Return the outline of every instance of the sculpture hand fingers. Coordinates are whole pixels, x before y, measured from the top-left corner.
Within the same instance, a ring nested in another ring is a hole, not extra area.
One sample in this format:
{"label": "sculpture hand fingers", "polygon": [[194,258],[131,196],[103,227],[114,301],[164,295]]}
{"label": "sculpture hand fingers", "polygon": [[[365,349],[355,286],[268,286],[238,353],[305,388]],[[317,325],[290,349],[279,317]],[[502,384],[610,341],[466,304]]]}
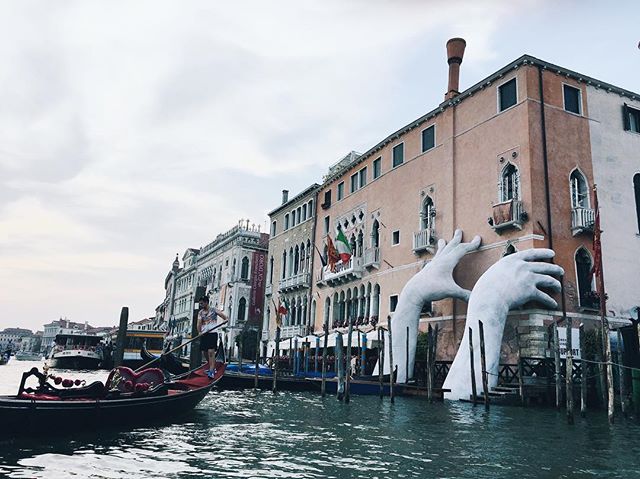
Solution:
{"label": "sculpture hand fingers", "polygon": [[561,290],[561,282],[551,276],[539,274],[534,274],[534,280],[537,287],[548,288],[553,290],[557,292]]}
{"label": "sculpture hand fingers", "polygon": [[555,253],[552,249],[538,248],[529,249],[515,253],[507,257],[514,259],[520,259],[524,261],[537,261],[554,258]]}
{"label": "sculpture hand fingers", "polygon": [[459,245],[462,239],[462,230],[458,229],[456,229],[453,237],[446,246],[443,253],[447,253],[451,251]]}
{"label": "sculpture hand fingers", "polygon": [[481,243],[481,237],[478,235],[476,235],[471,242],[466,243],[462,243],[454,250],[457,260],[458,261],[469,252],[476,251],[479,247]]}
{"label": "sculpture hand fingers", "polygon": [[437,247],[437,251],[435,255],[434,254],[434,259],[441,255],[443,252],[446,246],[446,241],[442,238],[438,240]]}
{"label": "sculpture hand fingers", "polygon": [[550,263],[538,262],[530,263],[529,270],[535,273],[554,276],[561,276],[565,274],[563,268],[558,265]]}
{"label": "sculpture hand fingers", "polygon": [[536,292],[531,299],[540,303],[549,309],[553,309],[557,308],[557,302],[547,294],[537,289]]}

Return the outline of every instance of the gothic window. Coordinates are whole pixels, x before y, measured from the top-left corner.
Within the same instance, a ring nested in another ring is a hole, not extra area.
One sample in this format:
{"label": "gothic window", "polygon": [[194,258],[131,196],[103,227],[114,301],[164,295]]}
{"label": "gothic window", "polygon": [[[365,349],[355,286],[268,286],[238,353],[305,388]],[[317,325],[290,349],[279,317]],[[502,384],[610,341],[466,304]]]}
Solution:
{"label": "gothic window", "polygon": [[422,210],[420,215],[421,219],[421,230],[428,230],[433,229],[434,224],[435,220],[435,207],[433,201],[431,197],[427,196],[424,200],[422,204]]}
{"label": "gothic window", "polygon": [[298,273],[299,269],[300,256],[299,247],[296,245],[294,253],[293,269],[293,273],[294,275]]}
{"label": "gothic window", "polygon": [[305,268],[306,252],[304,243],[302,243],[300,247],[299,269],[299,272],[305,272]]}
{"label": "gothic window", "polygon": [[282,278],[283,280],[286,276],[287,259],[287,255],[286,251],[283,252],[282,263]]}
{"label": "gothic window", "polygon": [[585,248],[581,247],[576,253],[575,258],[575,262],[577,279],[580,302],[580,306],[585,307],[596,307],[596,303],[597,301],[594,294],[592,293],[593,289],[592,261],[591,256]]}
{"label": "gothic window", "polygon": [[357,242],[357,256],[362,257],[363,255],[363,233],[361,230],[358,235]]}
{"label": "gothic window", "polygon": [[589,208],[589,197],[587,181],[582,173],[578,170],[574,169],[570,176],[571,204],[572,208]]}
{"label": "gothic window", "polygon": [[356,250],[356,239],[355,234],[352,234],[350,240],[350,247],[352,254],[355,254]]}
{"label": "gothic window", "polygon": [[379,247],[379,223],[376,219],[373,223],[371,237],[371,245],[374,249],[375,248]]}
{"label": "gothic window", "polygon": [[231,276],[232,280],[235,279],[236,272],[236,268],[237,262],[235,258],[234,257],[232,265]]}
{"label": "gothic window", "polygon": [[241,269],[241,278],[246,281],[249,277],[249,261],[248,257],[245,256],[242,260]]}
{"label": "gothic window", "polygon": [[269,270],[269,284],[272,284],[273,282],[273,274],[274,264],[274,260],[273,256],[270,257]]}
{"label": "gothic window", "polygon": [[511,244],[509,244],[506,248],[503,254],[503,256],[507,256],[513,254],[517,252],[516,248]]}
{"label": "gothic window", "polygon": [[241,322],[245,320],[246,304],[246,300],[245,298],[241,298],[238,305],[237,319],[240,323]]}
{"label": "gothic window", "polygon": [[288,261],[289,265],[288,277],[291,277],[294,273],[294,253],[293,248],[290,248]]}
{"label": "gothic window", "polygon": [[518,169],[514,165],[510,163],[503,168],[501,175],[501,179],[499,187],[500,191],[499,190],[500,201],[503,202],[511,200],[520,200],[520,182]]}

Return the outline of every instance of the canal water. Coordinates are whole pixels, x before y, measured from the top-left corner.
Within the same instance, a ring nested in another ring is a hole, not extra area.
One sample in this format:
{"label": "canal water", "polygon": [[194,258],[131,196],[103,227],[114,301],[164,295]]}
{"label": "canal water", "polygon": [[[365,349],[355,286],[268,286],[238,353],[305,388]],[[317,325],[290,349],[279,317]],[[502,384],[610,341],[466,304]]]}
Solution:
{"label": "canal water", "polygon": [[[397,398],[396,403],[374,397],[353,396],[350,404],[339,403],[334,397],[323,398],[313,393],[234,391],[213,390],[197,408],[178,423],[121,431],[97,431],[50,436],[45,423],[37,437],[13,438],[0,434],[0,477],[19,478],[414,478],[631,478],[640,477],[640,427],[635,421],[619,418],[614,426],[608,426],[604,411],[591,411],[587,419],[576,418],[575,426],[567,426],[563,411],[494,406],[488,413],[481,407],[454,402],[431,404],[414,398]],[[0,366],[0,394],[15,394],[22,372],[39,363],[12,360],[7,366]],[[106,378],[106,371],[83,373],[56,372],[64,377]]]}

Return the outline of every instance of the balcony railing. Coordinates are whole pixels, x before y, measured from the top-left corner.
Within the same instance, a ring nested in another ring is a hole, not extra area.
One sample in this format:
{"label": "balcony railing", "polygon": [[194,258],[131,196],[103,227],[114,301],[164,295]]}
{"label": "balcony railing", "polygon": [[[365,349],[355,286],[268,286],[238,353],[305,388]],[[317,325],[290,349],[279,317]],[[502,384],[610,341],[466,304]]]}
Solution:
{"label": "balcony railing", "polygon": [[371,247],[365,249],[364,254],[364,267],[379,268],[380,262],[380,247]]}
{"label": "balcony railing", "polygon": [[284,339],[299,336],[303,337],[307,335],[307,331],[308,329],[306,325],[291,325],[289,326],[284,326],[281,331],[281,340]]}
{"label": "balcony railing", "polygon": [[323,267],[317,279],[317,283],[325,283],[332,286],[347,282],[352,280],[361,278],[363,270],[363,258],[352,256],[347,263],[338,262],[335,266],[335,270],[331,271],[329,266]]}
{"label": "balcony railing", "polygon": [[588,208],[577,207],[572,209],[572,223],[571,227],[573,236],[577,235],[584,232],[592,232],[593,230],[595,219],[595,210]]}
{"label": "balcony railing", "polygon": [[265,286],[265,295],[270,295],[272,294],[272,290],[273,286],[272,284],[269,284]]}
{"label": "balcony railing", "polygon": [[262,331],[261,339],[262,341],[266,341],[269,340],[269,332],[267,329],[266,331]]}
{"label": "balcony railing", "polygon": [[308,288],[310,285],[310,273],[299,273],[287,278],[281,279],[279,282],[279,291],[288,291],[297,289],[302,288]]}
{"label": "balcony railing", "polygon": [[493,216],[489,219],[489,223],[496,232],[499,232],[504,229],[513,228],[521,230],[524,223],[528,220],[528,215],[524,210],[523,202],[519,200],[509,200],[493,206]]}
{"label": "balcony railing", "polygon": [[436,244],[436,240],[434,232],[432,228],[428,228],[414,233],[413,246],[413,251],[417,253],[417,252],[426,251],[433,254],[435,252]]}

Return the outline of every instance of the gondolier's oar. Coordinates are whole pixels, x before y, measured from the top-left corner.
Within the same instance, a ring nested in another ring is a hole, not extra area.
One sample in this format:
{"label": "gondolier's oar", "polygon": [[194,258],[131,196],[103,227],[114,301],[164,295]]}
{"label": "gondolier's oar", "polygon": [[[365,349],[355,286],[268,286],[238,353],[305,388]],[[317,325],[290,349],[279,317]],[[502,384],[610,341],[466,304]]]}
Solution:
{"label": "gondolier's oar", "polygon": [[227,323],[229,321],[224,321],[209,330],[199,334],[193,338],[166,352],[164,352],[159,356],[150,361],[142,366],[136,369],[135,372],[138,372],[146,368],[153,363],[158,360],[162,358],[162,356],[169,354],[177,350],[194,341],[202,336],[215,330]]}

